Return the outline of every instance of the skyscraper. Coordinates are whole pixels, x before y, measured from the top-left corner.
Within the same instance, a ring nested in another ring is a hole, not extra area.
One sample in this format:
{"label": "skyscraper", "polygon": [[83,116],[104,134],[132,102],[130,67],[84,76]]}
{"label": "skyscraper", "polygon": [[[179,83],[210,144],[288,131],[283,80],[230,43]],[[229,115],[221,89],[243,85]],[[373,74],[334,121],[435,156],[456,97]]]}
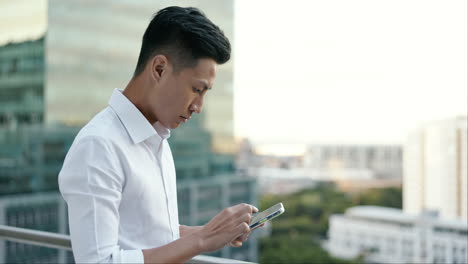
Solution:
{"label": "skyscraper", "polygon": [[467,116],[432,122],[423,125],[409,136],[404,151],[403,207],[405,211],[409,213],[419,213],[425,210],[437,211],[441,217],[467,220],[467,189],[468,185],[467,180]]}
{"label": "skyscraper", "polygon": [[78,128],[62,126],[55,126],[43,127],[44,109],[45,66],[44,61],[44,37],[38,39],[16,43],[10,43],[0,47],[0,195],[28,192],[33,192],[57,189],[57,176],[66,153],[73,140]]}
{"label": "skyscraper", "polygon": [[14,128],[18,125],[25,124],[36,124],[42,122],[44,113],[44,103],[43,99],[45,66],[44,63],[44,37],[36,40],[27,41],[19,43],[10,43],[0,47],[0,128]]}

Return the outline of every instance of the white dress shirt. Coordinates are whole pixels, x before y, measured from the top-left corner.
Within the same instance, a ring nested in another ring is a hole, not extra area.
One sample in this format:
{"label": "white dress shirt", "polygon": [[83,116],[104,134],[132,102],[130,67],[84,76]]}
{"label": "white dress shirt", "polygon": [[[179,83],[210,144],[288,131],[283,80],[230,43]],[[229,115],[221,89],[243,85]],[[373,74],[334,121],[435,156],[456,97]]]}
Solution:
{"label": "white dress shirt", "polygon": [[179,238],[179,226],[176,189],[175,169],[171,151],[167,139],[170,135],[170,130],[164,127],[158,122],[152,126],[142,114],[119,90],[115,89],[109,102],[109,106],[95,116],[77,135],[65,159],[59,178],[60,191],[68,206],[70,232],[74,256],[77,263],[143,263],[142,249],[160,247]]}

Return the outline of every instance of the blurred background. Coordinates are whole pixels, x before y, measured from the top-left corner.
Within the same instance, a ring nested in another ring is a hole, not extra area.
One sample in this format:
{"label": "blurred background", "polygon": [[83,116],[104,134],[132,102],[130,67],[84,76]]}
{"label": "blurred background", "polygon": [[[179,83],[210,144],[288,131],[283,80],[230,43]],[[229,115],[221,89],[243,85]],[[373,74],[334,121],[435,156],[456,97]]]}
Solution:
{"label": "blurred background", "polygon": [[[207,96],[203,113],[172,132],[170,142],[176,164],[180,222],[189,225],[203,225],[225,207],[243,202],[265,209],[278,202],[283,202],[286,213],[253,233],[249,241],[240,248],[225,248],[210,255],[231,259],[267,263],[468,263],[467,163],[467,2],[459,0],[404,1],[338,0],[327,1],[167,0],[95,0],[0,0],[0,225],[68,234],[67,207],[58,191],[57,177],[66,154],[80,128],[107,104],[113,89],[125,87],[135,68],[143,33],[153,14],[162,8],[173,5],[198,7],[225,32],[233,45],[232,61],[219,67],[214,88]],[[10,241],[0,238],[0,263],[68,263],[74,261],[71,252]]]}

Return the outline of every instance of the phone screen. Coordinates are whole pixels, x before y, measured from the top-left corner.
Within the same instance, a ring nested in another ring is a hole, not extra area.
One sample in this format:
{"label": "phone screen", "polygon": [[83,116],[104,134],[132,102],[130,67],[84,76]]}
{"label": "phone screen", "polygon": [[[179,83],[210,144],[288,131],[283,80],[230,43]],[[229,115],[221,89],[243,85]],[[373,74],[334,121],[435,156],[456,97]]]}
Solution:
{"label": "phone screen", "polygon": [[284,208],[281,202],[261,212],[254,215],[253,216],[251,221],[250,228],[253,229],[262,224],[278,216],[284,212]]}

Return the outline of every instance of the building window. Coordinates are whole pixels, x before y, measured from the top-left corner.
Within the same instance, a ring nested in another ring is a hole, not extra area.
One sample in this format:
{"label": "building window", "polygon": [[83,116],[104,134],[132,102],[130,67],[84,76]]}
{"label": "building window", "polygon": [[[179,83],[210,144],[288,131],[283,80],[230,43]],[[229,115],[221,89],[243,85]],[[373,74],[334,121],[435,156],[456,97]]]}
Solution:
{"label": "building window", "polygon": [[402,254],[404,258],[408,259],[408,260],[412,258],[413,254],[413,245],[412,241],[408,239],[404,239],[402,242]]}
{"label": "building window", "polygon": [[394,255],[396,252],[396,241],[395,239],[391,237],[392,238],[387,238],[387,249],[386,251],[387,255]]}
{"label": "building window", "polygon": [[460,250],[460,263],[464,263],[468,262],[466,251],[466,248],[464,247],[463,246]]}
{"label": "building window", "polygon": [[17,72],[18,64],[18,59],[16,58],[14,58],[11,63],[10,70],[9,72],[11,73],[15,73]]}

